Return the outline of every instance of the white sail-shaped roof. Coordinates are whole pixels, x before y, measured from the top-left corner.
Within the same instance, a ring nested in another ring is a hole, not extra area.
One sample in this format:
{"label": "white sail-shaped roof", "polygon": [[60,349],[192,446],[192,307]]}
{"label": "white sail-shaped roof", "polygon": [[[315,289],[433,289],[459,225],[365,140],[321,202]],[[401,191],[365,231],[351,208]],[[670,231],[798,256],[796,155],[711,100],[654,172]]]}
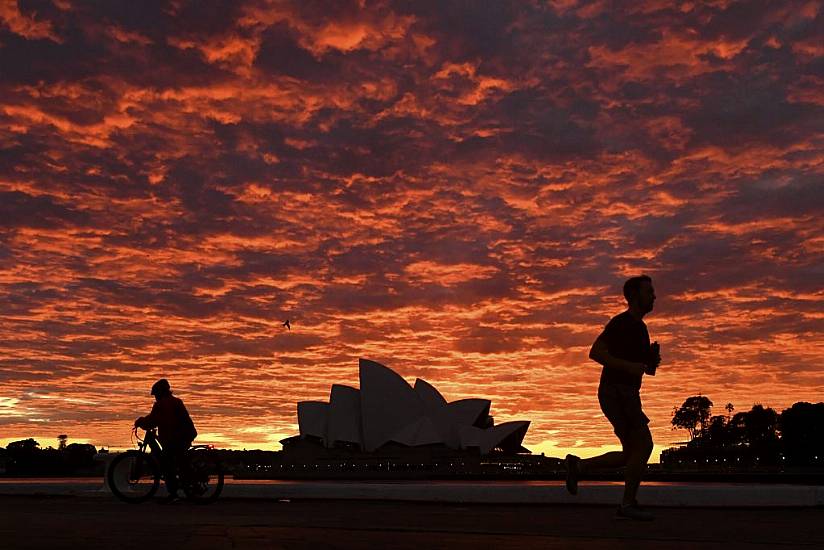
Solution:
{"label": "white sail-shaped roof", "polygon": [[331,446],[338,442],[352,443],[360,445],[362,441],[361,426],[361,401],[359,389],[343,385],[335,384],[331,386],[330,396],[327,441],[327,445]]}
{"label": "white sail-shaped roof", "polygon": [[450,421],[459,424],[463,424],[474,425],[480,427],[484,427],[489,411],[491,403],[488,399],[469,398],[455,401],[448,403],[447,408],[449,412]]}
{"label": "white sail-shaped roof", "polygon": [[363,443],[364,450],[372,451],[391,440],[393,436],[423,414],[423,404],[411,386],[399,375],[390,369],[378,363],[360,358],[359,365]]}
{"label": "white sail-shaped roof", "polygon": [[446,400],[437,389],[423,379],[418,378],[415,382],[414,389],[416,393],[420,398],[423,403],[427,413],[434,412],[447,404]]}
{"label": "white sail-shaped roof", "polygon": [[298,414],[299,430],[301,436],[312,436],[317,437],[325,441],[327,433],[327,423],[329,404],[325,402],[315,401],[302,401],[297,403]]}
{"label": "white sail-shaped roof", "polygon": [[458,428],[458,434],[460,442],[459,449],[481,448],[481,441],[483,430],[473,426],[464,425],[459,427]]}
{"label": "white sail-shaped roof", "polygon": [[449,447],[455,449],[461,448],[461,443],[459,429],[463,426],[471,426],[482,427],[487,419],[490,403],[487,399],[464,399],[449,403],[444,400],[443,404],[438,405],[434,403],[427,408],[427,415],[432,418],[435,428],[440,435],[444,444]]}
{"label": "white sail-shaped roof", "polygon": [[506,450],[514,450],[519,449],[530,423],[529,421],[512,421],[500,424],[482,431],[480,441],[480,450],[481,454],[487,454],[497,447],[506,448]]}
{"label": "white sail-shaped roof", "polygon": [[529,425],[529,421],[516,421],[493,426],[489,400],[474,398],[448,402],[432,385],[418,378],[413,389],[399,374],[376,362],[360,358],[359,363],[360,389],[336,384],[331,387],[329,403],[317,401],[303,401],[298,403],[298,418],[301,437],[319,438],[328,448],[339,442],[358,444],[363,451],[372,452],[390,441],[409,446],[442,444],[453,449],[477,448],[484,455],[497,448],[507,452],[523,452],[521,444]]}
{"label": "white sail-shaped roof", "polygon": [[442,437],[435,428],[431,418],[427,416],[422,416],[412,422],[391,437],[391,440],[409,446],[416,446],[442,443]]}

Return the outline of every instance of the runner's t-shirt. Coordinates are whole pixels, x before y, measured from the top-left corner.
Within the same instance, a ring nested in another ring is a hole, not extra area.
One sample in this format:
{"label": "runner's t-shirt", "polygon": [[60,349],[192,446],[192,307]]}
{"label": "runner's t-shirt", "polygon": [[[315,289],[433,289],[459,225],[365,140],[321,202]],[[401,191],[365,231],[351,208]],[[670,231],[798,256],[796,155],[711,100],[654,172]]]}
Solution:
{"label": "runner's t-shirt", "polygon": [[[641,320],[636,319],[626,310],[612,318],[607,324],[599,338],[603,338],[607,344],[609,354],[613,357],[629,361],[645,363],[648,359],[650,351],[649,335],[645,323]],[[639,390],[641,386],[642,375],[634,375],[621,370],[604,366],[599,383],[603,384],[619,384],[632,387]]]}

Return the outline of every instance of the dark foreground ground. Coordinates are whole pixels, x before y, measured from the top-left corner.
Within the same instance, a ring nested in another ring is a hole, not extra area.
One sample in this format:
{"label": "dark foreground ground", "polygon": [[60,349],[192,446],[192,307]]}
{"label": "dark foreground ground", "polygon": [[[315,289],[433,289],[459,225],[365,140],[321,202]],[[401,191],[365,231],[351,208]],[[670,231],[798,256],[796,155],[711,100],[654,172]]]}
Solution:
{"label": "dark foreground ground", "polygon": [[222,500],[207,506],[196,506],[183,502],[167,505],[152,502],[131,506],[108,498],[0,496],[0,547],[5,549],[32,548],[313,548],[427,549],[432,548],[602,548],[661,549],[824,548],[824,508],[768,509],[656,508],[656,521],[644,523],[615,520],[613,507],[537,505],[472,505],[359,501],[322,501]]}

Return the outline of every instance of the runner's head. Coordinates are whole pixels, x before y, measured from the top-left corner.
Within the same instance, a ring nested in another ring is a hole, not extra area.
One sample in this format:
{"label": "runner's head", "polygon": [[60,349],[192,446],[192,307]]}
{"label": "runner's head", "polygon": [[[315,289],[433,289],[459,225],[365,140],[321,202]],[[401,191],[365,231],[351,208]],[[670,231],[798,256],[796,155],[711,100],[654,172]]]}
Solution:
{"label": "runner's head", "polygon": [[652,311],[654,302],[656,298],[651,278],[645,274],[628,279],[624,284],[623,289],[623,294],[629,306],[635,308],[644,314]]}
{"label": "runner's head", "polygon": [[165,378],[159,380],[153,384],[151,391],[151,395],[155,396],[156,400],[172,393],[171,391],[169,382]]}

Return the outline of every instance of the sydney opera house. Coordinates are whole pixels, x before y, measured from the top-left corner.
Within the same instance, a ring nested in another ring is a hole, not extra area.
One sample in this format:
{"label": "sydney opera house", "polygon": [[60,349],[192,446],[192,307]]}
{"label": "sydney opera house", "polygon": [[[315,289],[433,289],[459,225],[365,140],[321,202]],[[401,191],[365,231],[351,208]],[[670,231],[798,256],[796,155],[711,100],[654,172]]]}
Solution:
{"label": "sydney opera house", "polygon": [[332,385],[329,401],[301,401],[297,406],[300,435],[283,440],[284,451],[297,447],[314,447],[321,452],[325,449],[349,449],[361,453],[377,453],[389,448],[433,448],[484,455],[498,453],[513,454],[530,452],[521,445],[530,421],[513,421],[496,425],[489,414],[491,402],[487,399],[473,398],[448,402],[433,386],[421,379],[417,379],[413,387],[394,371],[376,362],[359,359],[359,388],[336,384]]}

